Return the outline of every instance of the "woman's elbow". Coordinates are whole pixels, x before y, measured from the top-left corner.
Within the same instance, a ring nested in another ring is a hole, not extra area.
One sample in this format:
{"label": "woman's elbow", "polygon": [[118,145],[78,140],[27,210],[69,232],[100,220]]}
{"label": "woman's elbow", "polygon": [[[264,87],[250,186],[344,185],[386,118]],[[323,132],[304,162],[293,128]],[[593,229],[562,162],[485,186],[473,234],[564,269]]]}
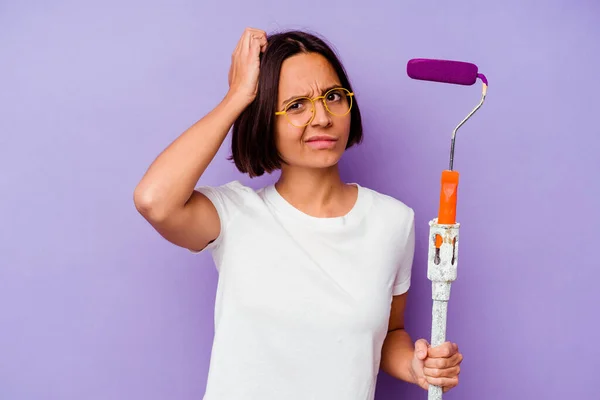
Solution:
{"label": "woman's elbow", "polygon": [[133,199],[136,209],[142,216],[148,220],[158,222],[165,219],[166,217],[165,207],[160,204],[161,203],[154,192],[149,188],[141,184],[139,184],[135,189],[133,195]]}

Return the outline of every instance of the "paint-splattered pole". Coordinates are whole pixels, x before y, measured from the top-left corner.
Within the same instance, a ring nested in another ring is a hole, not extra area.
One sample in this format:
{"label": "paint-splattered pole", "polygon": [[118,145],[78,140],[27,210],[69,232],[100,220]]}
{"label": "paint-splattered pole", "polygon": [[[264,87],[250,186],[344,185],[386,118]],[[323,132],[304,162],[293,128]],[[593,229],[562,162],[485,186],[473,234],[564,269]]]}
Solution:
{"label": "paint-splattered pole", "polygon": [[[433,301],[432,316],[431,345],[434,347],[441,345],[446,341],[446,327],[448,304],[450,297],[451,285],[457,278],[458,245],[459,241],[459,223],[445,225],[437,224],[437,218],[429,222],[430,228],[429,243],[428,266],[427,274],[428,278],[432,283],[432,297]],[[442,399],[442,388],[438,386],[429,385],[428,400],[438,400]],[[441,242],[440,247],[436,245]]]}

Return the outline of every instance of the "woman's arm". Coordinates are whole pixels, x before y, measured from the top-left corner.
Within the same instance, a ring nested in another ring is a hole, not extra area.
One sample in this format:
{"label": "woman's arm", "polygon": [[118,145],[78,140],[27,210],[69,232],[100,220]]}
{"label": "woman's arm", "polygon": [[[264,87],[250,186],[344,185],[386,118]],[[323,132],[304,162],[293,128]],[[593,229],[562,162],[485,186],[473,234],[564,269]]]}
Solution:
{"label": "woman's arm", "polygon": [[220,222],[216,209],[208,198],[193,189],[214,157],[236,119],[255,97],[259,71],[259,56],[266,46],[266,32],[248,28],[242,36],[232,56],[232,62],[229,74],[230,90],[217,107],[184,132],[165,149],[150,166],[134,191],[134,202],[138,211],[163,237],[177,245],[194,250],[201,250],[220,234]]}
{"label": "woman's arm", "polygon": [[411,383],[416,383],[416,378],[413,373],[412,363],[414,356],[414,345],[411,338],[404,328],[404,314],[406,306],[407,293],[393,297],[390,315],[388,331],[382,350],[381,369],[390,375],[398,379]]}
{"label": "woman's arm", "polygon": [[228,95],[217,107],[187,130],[165,149],[150,166],[134,192],[134,202],[137,209],[144,218],[166,239],[177,245],[199,251],[220,234],[220,222],[215,208],[207,197],[193,189],[220,147],[233,123],[244,107],[244,103],[232,95]]}

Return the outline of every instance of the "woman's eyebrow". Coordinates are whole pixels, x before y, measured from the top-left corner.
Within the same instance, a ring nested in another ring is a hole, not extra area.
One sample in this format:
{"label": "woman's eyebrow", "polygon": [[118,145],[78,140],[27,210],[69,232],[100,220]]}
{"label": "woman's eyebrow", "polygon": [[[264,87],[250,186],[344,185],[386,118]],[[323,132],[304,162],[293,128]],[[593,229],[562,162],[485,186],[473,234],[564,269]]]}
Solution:
{"label": "woman's eyebrow", "polygon": [[[311,97],[307,94],[301,94],[297,95],[293,95],[286,99],[281,102],[280,106],[284,106],[294,99],[301,97]],[[341,85],[336,83],[331,85],[324,89],[322,91],[321,95],[325,94],[328,91],[335,88],[341,87]]]}

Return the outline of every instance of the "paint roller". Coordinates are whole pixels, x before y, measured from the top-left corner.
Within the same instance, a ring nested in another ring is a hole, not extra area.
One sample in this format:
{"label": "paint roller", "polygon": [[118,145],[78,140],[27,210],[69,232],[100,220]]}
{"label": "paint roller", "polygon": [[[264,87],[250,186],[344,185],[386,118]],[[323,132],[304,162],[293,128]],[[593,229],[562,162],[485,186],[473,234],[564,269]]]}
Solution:
{"label": "paint roller", "polygon": [[[456,280],[457,274],[459,231],[460,224],[456,222],[456,213],[459,173],[453,169],[456,132],[482,105],[486,97],[488,84],[487,78],[479,71],[478,66],[468,62],[448,60],[416,58],[409,61],[407,65],[407,73],[410,78],[417,80],[469,86],[475,84],[478,78],[483,82],[482,95],[479,103],[456,127],[452,132],[449,169],[442,171],[438,216],[429,222],[430,228],[428,264],[428,278],[432,283],[432,297],[433,301],[432,312],[431,345],[435,347],[444,343],[446,335],[447,308],[450,295],[451,283]],[[428,391],[428,400],[442,400],[442,388],[431,384]]]}
{"label": "paint roller", "polygon": [[438,223],[445,224],[452,224],[456,222],[456,208],[459,173],[453,169],[456,131],[480,108],[484,101],[486,96],[488,84],[487,78],[482,74],[478,72],[478,68],[475,64],[461,61],[430,59],[411,59],[407,65],[407,73],[410,78],[418,80],[453,84],[469,86],[475,84],[478,77],[483,81],[482,97],[480,103],[458,125],[452,133],[450,155],[449,169],[442,172],[440,201],[438,215]]}

